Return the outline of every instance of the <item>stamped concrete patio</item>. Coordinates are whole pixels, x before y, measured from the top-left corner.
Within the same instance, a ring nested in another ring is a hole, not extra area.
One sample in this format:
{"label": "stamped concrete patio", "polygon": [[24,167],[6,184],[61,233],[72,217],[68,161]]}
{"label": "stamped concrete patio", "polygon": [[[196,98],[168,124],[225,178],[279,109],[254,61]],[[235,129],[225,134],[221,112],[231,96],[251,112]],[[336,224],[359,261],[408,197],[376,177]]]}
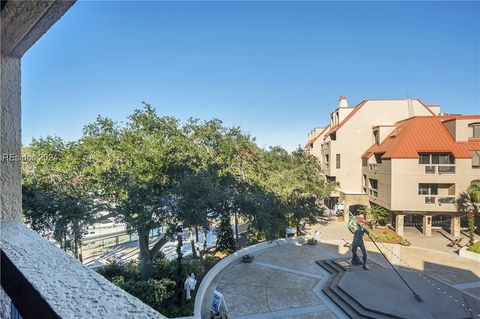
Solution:
{"label": "stamped concrete patio", "polygon": [[[330,274],[314,263],[318,258],[330,258],[330,253],[319,246],[313,246],[298,244],[292,244],[285,246],[270,248],[257,252],[253,263],[245,263],[238,261],[230,265],[217,276],[210,286],[206,295],[210,297],[215,288],[224,295],[228,310],[229,318],[240,318],[244,319],[251,318],[293,318],[298,319],[303,318],[307,319],[322,318],[345,318],[341,312],[321,291],[321,286]],[[203,305],[202,318],[208,318],[209,308],[212,302],[211,298],[207,298]]]}
{"label": "stamped concrete patio", "polygon": [[[348,318],[320,289],[331,275],[315,263],[315,260],[340,257],[349,254],[348,247],[345,247],[343,241],[334,240],[320,243],[314,246],[299,243],[269,248],[254,253],[255,259],[251,264],[236,261],[229,265],[216,276],[208,288],[202,307],[202,318],[209,318],[209,308],[212,301],[211,297],[214,289],[218,290],[224,295],[228,311],[229,318],[256,319],[267,318]],[[407,270],[424,272],[448,284],[479,298],[480,294],[475,290],[480,282],[480,263],[449,254],[418,248],[383,244],[382,249],[392,263]],[[370,259],[387,268],[387,263],[372,244],[367,242],[366,244]]]}

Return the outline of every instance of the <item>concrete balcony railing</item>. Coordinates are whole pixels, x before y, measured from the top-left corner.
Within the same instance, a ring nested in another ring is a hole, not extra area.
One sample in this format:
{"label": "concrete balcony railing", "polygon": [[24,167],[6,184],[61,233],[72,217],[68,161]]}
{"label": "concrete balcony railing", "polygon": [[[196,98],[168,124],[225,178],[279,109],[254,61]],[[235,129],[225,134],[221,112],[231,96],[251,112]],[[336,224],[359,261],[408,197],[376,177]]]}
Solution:
{"label": "concrete balcony railing", "polygon": [[21,223],[13,221],[2,221],[0,225],[1,229],[0,239],[1,261],[1,283],[0,296],[2,309],[6,309],[9,313],[6,317],[18,313],[24,318],[84,318],[88,319],[103,318],[166,318],[162,315],[138,299],[108,281],[104,278],[61,250]]}
{"label": "concrete balcony railing", "polygon": [[428,195],[430,196],[425,196],[424,199],[425,204],[432,205],[438,204],[439,205],[454,205],[455,203],[455,197],[453,196],[446,196],[432,195]]}
{"label": "concrete balcony railing", "polygon": [[439,175],[454,174],[455,174],[456,170],[456,169],[455,165],[426,165],[424,169],[425,169],[425,174],[434,174],[438,173]]}

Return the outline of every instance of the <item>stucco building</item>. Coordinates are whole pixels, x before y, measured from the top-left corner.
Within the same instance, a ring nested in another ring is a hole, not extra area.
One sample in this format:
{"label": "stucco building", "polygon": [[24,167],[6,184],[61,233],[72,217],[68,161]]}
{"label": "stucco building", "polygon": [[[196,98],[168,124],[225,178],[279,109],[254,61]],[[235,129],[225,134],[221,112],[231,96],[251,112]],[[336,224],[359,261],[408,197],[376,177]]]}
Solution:
{"label": "stucco building", "polygon": [[460,236],[460,216],[465,214],[460,202],[471,182],[480,178],[480,115],[462,116],[448,116],[440,115],[440,107],[436,105],[428,105],[417,99],[365,100],[353,108],[349,108],[345,97],[341,97],[338,107],[331,113],[330,122],[327,128],[316,136],[311,132],[306,148],[309,153],[320,158],[327,178],[338,181],[340,185],[340,190],[325,202],[331,209],[339,202],[343,204],[346,212],[355,205],[367,205],[373,203],[383,206],[389,213],[390,219],[399,234],[403,234],[404,218],[421,222],[424,235],[431,235],[432,220],[437,216],[446,215],[451,217],[450,229],[453,236]]}

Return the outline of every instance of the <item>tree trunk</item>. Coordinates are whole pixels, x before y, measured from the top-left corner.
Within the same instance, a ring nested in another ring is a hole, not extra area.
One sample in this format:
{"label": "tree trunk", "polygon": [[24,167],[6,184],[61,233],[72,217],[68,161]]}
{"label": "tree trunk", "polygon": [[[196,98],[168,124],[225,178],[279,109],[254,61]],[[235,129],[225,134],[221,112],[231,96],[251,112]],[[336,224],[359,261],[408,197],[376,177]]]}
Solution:
{"label": "tree trunk", "polygon": [[79,259],[78,256],[78,241],[75,237],[74,240],[74,256],[77,260]]}
{"label": "tree trunk", "polygon": [[145,281],[151,278],[153,273],[153,267],[149,245],[149,231],[144,229],[138,229],[139,243],[139,256],[140,264],[139,262],[140,274],[140,280]]}
{"label": "tree trunk", "polygon": [[207,229],[204,229],[204,241],[203,248],[204,254],[206,253],[207,249],[207,236],[208,232]]}
{"label": "tree trunk", "polygon": [[202,258],[202,253],[200,249],[199,233],[199,229],[197,225],[195,225],[195,246],[197,253],[200,258]]}
{"label": "tree trunk", "polygon": [[236,210],[234,214],[235,231],[235,237],[236,243],[238,246],[238,238],[239,240],[238,231],[238,216]]}
{"label": "tree trunk", "polygon": [[191,243],[192,254],[193,258],[197,258],[197,252],[196,250],[192,227],[191,226],[187,229],[189,229],[189,235],[190,245]]}

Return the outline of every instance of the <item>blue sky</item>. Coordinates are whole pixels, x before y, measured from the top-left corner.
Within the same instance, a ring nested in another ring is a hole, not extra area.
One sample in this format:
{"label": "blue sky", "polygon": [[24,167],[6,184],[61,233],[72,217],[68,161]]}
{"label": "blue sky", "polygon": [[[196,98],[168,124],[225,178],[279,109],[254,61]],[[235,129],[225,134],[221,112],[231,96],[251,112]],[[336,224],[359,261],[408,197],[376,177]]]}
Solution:
{"label": "blue sky", "polygon": [[53,134],[69,140],[80,138],[84,124],[93,122],[98,114],[122,121],[143,101],[153,104],[160,114],[175,116],[183,120],[192,117],[204,119],[219,118],[227,125],[239,125],[256,138],[260,146],[281,145],[290,150],[306,142],[306,135],[312,128],[326,124],[330,113],[336,107],[339,95],[346,95],[351,107],[366,98],[402,98],[408,95],[421,98],[426,104],[440,104],[444,112],[473,114],[480,113],[480,2],[261,2],[84,2],[80,1],[27,52],[22,61],[22,140],[25,145],[32,139]]}

